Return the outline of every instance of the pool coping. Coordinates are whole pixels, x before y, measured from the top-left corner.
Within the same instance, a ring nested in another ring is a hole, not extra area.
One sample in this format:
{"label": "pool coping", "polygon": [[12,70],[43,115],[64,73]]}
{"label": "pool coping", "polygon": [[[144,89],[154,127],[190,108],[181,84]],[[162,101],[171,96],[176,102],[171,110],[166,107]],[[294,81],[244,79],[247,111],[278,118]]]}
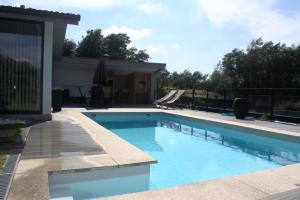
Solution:
{"label": "pool coping", "polygon": [[[128,166],[133,165],[146,165],[158,162],[153,158],[114,134],[83,114],[82,112],[97,113],[142,113],[146,112],[151,113],[164,113],[182,116],[200,120],[243,128],[254,129],[268,133],[274,133],[281,136],[300,138],[300,133],[289,131],[277,130],[270,128],[248,124],[248,125],[241,123],[206,117],[183,113],[179,110],[138,109],[100,110],[72,109],[66,109],[61,113],[53,116],[60,118],[71,120],[81,126],[97,143],[101,145],[107,154],[88,156],[82,156],[64,157],[44,159],[37,159],[21,160],[17,168],[13,183],[7,199],[19,199],[20,196],[23,199],[49,199],[48,182],[48,175],[51,174],[94,170],[107,168]],[[129,199],[137,195],[138,199],[143,198],[147,199],[148,194],[164,191],[167,193],[174,193],[173,188],[142,192],[144,195],[139,193],[135,194],[129,194],[106,198],[119,199]],[[200,182],[195,184],[188,184],[188,186],[182,186],[174,187],[182,193],[186,193],[180,188],[191,187],[193,188],[203,184],[214,184],[214,181],[217,183],[221,180],[228,180],[232,179],[236,181],[236,178],[229,177],[225,177],[220,179],[210,181]],[[279,167],[289,171],[291,169],[300,169],[300,164],[294,164],[283,167]],[[270,192],[263,192],[262,198],[269,194],[273,194]],[[291,182],[288,189],[293,189]],[[266,173],[273,170],[265,170]]]}
{"label": "pool coping", "polygon": [[276,137],[276,138],[295,141],[296,138],[296,142],[300,144],[300,132],[298,133],[293,131],[283,130],[278,130],[274,128],[264,127],[264,126],[249,124],[245,124],[241,119],[241,122],[228,121],[220,119],[213,119],[209,117],[196,116],[191,114],[178,113],[178,111],[174,110],[170,111],[166,110],[168,111],[164,111],[164,113],[171,114],[177,116],[179,116],[193,119],[197,120],[201,120],[206,122],[228,126],[231,127],[244,129],[253,130],[260,132],[260,134],[264,134],[263,133],[272,135],[272,137]]}

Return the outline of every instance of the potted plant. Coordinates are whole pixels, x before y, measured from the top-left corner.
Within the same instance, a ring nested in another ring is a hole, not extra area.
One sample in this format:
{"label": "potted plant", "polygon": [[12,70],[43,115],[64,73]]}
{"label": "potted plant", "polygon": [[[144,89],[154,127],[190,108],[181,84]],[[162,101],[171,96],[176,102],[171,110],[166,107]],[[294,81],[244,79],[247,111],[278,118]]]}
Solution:
{"label": "potted plant", "polygon": [[63,88],[53,88],[52,91],[52,108],[53,112],[57,112],[61,111],[61,109],[63,101]]}
{"label": "potted plant", "polygon": [[233,109],[237,120],[238,119],[243,119],[247,116],[249,109],[249,104],[247,99],[245,98],[235,98],[233,102]]}

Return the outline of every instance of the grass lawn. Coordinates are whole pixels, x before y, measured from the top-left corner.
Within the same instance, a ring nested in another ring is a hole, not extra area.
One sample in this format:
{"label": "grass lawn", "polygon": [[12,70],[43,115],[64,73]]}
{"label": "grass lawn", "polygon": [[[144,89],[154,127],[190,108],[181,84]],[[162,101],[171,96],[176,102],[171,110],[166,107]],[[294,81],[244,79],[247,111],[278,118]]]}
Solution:
{"label": "grass lawn", "polygon": [[0,172],[3,170],[7,159],[7,155],[0,155]]}
{"label": "grass lawn", "polygon": [[21,141],[22,143],[20,132],[21,134],[21,126],[23,125],[15,124],[11,124],[1,125],[0,123],[0,144],[1,146],[8,145],[19,144]]}

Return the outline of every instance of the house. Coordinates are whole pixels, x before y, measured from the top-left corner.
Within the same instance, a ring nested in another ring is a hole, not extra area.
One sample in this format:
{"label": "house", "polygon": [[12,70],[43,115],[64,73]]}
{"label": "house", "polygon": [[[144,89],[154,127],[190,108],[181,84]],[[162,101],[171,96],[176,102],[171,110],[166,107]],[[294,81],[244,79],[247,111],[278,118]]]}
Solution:
{"label": "house", "polygon": [[[112,60],[106,57],[104,60],[105,65],[106,79],[111,88],[112,104],[148,104],[153,102],[156,97],[156,84],[155,73],[160,70],[164,69],[166,65],[161,63],[135,62],[116,60]],[[68,90],[71,97],[91,97],[91,89],[93,85],[93,78],[96,72],[99,59],[89,58],[64,57],[59,61],[54,63],[53,70],[53,87],[60,87]]]}
{"label": "house", "polygon": [[[70,90],[70,96],[89,96],[89,91],[92,85],[92,77],[95,72],[98,61],[97,59],[73,58],[67,58],[62,56],[62,48],[65,37],[66,29],[68,24],[74,25],[78,25],[80,19],[80,15],[27,8],[23,5],[19,7],[0,6],[0,115],[16,115],[19,117],[45,119],[51,119],[51,89],[58,86]],[[107,60],[107,75],[113,88],[114,97],[113,102],[117,104],[122,103],[130,104],[149,103],[154,100],[155,92],[155,84],[154,73],[159,70],[164,68],[166,64],[117,61]]]}
{"label": "house", "polygon": [[18,7],[4,6],[0,6],[0,114],[18,114],[36,116],[40,118],[51,119],[51,100],[52,78],[52,66],[57,60],[61,59],[63,42],[65,37],[67,24],[72,24],[77,25],[80,19],[80,15],[27,8],[23,6]]}

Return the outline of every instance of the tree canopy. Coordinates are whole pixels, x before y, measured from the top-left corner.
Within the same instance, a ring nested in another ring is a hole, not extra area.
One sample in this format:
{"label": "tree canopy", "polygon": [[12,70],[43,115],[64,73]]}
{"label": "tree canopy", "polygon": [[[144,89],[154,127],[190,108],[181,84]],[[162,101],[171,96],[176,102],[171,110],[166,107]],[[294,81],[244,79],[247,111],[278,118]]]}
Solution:
{"label": "tree canopy", "polygon": [[148,60],[150,57],[147,53],[145,49],[143,50],[138,50],[137,48],[133,47],[132,47],[128,49],[127,54],[126,60],[133,61],[148,61]]}
{"label": "tree canopy", "polygon": [[96,58],[100,57],[103,53],[103,45],[102,47],[103,40],[103,36],[100,29],[96,29],[94,30],[89,30],[87,31],[85,36],[83,36],[81,41],[79,41],[76,51],[76,56],[81,57],[89,57]]}
{"label": "tree canopy", "polygon": [[164,70],[160,71],[157,75],[158,85],[158,89],[161,90],[165,88],[166,87],[176,88],[183,89],[198,89],[201,87],[203,87],[207,78],[207,75],[203,75],[200,71],[196,71],[192,73],[187,69],[181,73],[175,72],[171,73],[166,70]]}
{"label": "tree canopy", "polygon": [[150,57],[145,50],[139,50],[135,47],[129,47],[131,41],[128,35],[124,33],[113,34],[107,35],[105,38],[102,34],[100,29],[93,30],[87,30],[85,37],[84,35],[77,45],[71,40],[66,39],[64,43],[63,52],[63,56],[72,56],[74,55],[80,57],[86,57],[97,58],[103,55],[107,54],[111,59],[122,60],[126,60],[140,62],[146,62]]}
{"label": "tree canopy", "polygon": [[281,43],[265,42],[261,39],[251,41],[246,50],[234,49],[230,52],[224,55],[222,59],[218,64],[210,76],[204,75],[200,72],[196,71],[192,74],[188,69],[180,73],[176,72],[171,73],[166,70],[162,71],[157,74],[158,84],[158,89],[162,89],[168,87],[184,88],[189,89],[202,87],[209,88],[300,88],[300,45],[297,46],[293,45],[289,47]]}
{"label": "tree canopy", "polygon": [[235,49],[225,55],[210,77],[211,85],[216,86],[248,88],[295,88],[300,87],[300,44],[298,47],[294,46],[288,47],[284,44],[279,43],[275,44],[272,42],[265,42],[261,39],[258,39],[251,42],[245,51],[239,49]]}
{"label": "tree canopy", "polygon": [[76,47],[76,43],[72,40],[66,39],[64,40],[63,49],[63,56],[73,56],[75,55]]}
{"label": "tree canopy", "polygon": [[112,59],[126,60],[127,58],[128,50],[127,46],[131,43],[129,36],[123,33],[118,33],[120,34],[111,34],[107,36],[103,39],[103,46],[102,44],[103,51],[104,53],[109,55]]}

